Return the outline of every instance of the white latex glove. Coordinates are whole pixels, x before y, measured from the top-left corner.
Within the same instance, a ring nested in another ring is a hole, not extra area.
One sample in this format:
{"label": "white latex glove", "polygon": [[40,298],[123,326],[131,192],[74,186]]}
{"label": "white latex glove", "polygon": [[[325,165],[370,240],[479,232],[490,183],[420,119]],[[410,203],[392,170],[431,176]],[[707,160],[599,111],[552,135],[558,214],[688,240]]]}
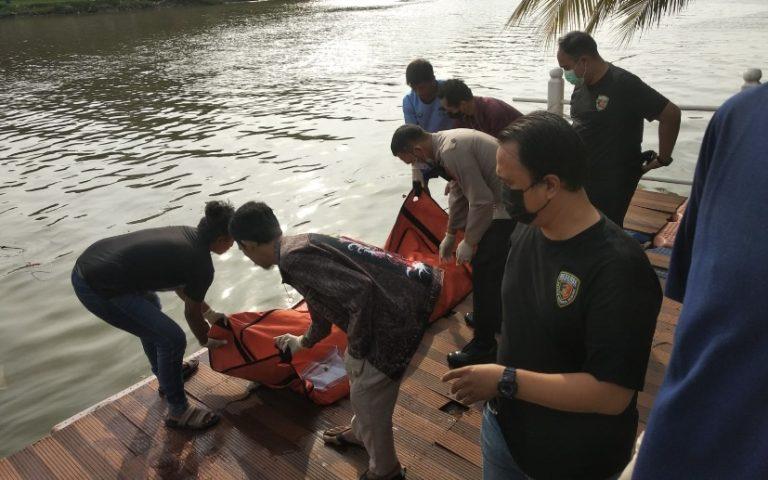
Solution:
{"label": "white latex glove", "polygon": [[211,350],[220,347],[227,344],[226,340],[211,338],[209,337],[205,345],[203,346]]}
{"label": "white latex glove", "polygon": [[294,354],[299,351],[305,349],[301,344],[303,336],[297,336],[290,334],[285,334],[274,338],[276,347],[282,351],[290,350],[291,354]]}
{"label": "white latex glove", "polygon": [[463,263],[470,263],[474,255],[475,247],[469,244],[466,240],[462,240],[459,244],[456,253],[456,264],[459,265]]}
{"label": "white latex glove", "polygon": [[208,309],[208,310],[202,313],[202,316],[212,325],[220,321],[223,325],[227,325],[227,316],[224,314],[216,311],[212,309]]}
{"label": "white latex glove", "polygon": [[441,242],[439,246],[439,256],[441,262],[450,260],[455,244],[455,234],[447,233]]}

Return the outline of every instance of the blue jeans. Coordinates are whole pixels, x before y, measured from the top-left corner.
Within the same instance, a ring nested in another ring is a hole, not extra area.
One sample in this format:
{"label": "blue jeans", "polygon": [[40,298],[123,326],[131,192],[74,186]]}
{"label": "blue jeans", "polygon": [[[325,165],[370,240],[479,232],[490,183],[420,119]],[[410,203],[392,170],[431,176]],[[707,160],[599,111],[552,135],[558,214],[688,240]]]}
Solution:
{"label": "blue jeans", "polygon": [[[483,480],[533,480],[523,472],[516,463],[509,450],[501,428],[494,414],[487,405],[484,410],[483,420],[481,430],[481,436],[483,460]],[[622,473],[621,471],[606,480],[617,480]]]}
{"label": "blue jeans", "polygon": [[179,325],[162,312],[159,298],[155,292],[146,292],[139,294],[126,294],[113,297],[106,297],[95,292],[77,272],[73,270],[71,279],[74,290],[81,303],[92,313],[111,325],[139,337],[153,373],[157,376],[159,383],[165,394],[170,407],[171,414],[177,416],[183,413],[188,407],[182,376],[182,368],[183,358],[186,347],[186,337]]}
{"label": "blue jeans", "polygon": [[483,480],[532,480],[519,467],[516,463],[510,452],[495,414],[494,414],[487,405],[484,410],[481,432],[481,444],[483,459]]}

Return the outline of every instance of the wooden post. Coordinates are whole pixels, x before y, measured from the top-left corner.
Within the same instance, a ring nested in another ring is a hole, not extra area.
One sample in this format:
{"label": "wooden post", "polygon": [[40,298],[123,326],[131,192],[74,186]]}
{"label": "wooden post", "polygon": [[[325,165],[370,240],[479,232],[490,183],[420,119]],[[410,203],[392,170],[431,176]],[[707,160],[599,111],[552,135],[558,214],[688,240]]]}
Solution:
{"label": "wooden post", "polygon": [[745,82],[741,89],[744,90],[756,86],[760,85],[760,80],[762,76],[762,70],[755,68],[750,68],[743,73],[743,78]]}
{"label": "wooden post", "polygon": [[549,112],[558,114],[562,116],[564,112],[563,102],[564,96],[564,88],[563,71],[560,67],[550,70],[550,77],[548,84],[547,109]]}

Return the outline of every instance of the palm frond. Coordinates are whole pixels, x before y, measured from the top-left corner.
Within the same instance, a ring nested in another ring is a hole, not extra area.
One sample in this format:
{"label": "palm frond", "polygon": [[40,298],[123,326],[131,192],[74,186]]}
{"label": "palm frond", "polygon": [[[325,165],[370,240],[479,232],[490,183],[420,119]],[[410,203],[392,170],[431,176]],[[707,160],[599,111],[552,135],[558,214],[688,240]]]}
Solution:
{"label": "palm frond", "polygon": [[521,25],[525,21],[532,19],[536,21],[538,35],[545,45],[549,45],[559,36],[572,30],[579,29],[591,33],[611,20],[615,20],[622,44],[629,42],[636,33],[644,31],[659,24],[664,17],[674,15],[683,10],[693,0],[522,0],[512,14],[507,23],[508,27]]}

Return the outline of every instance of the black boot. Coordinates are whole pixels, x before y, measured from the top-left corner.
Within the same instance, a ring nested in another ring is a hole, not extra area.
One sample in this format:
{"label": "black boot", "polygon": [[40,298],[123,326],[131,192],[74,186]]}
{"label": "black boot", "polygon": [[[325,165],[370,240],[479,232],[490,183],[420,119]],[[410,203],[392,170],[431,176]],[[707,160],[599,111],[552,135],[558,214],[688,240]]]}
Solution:
{"label": "black boot", "polygon": [[496,363],[497,349],[495,342],[491,343],[481,343],[473,339],[461,350],[448,354],[447,359],[449,367],[453,369],[475,364]]}

